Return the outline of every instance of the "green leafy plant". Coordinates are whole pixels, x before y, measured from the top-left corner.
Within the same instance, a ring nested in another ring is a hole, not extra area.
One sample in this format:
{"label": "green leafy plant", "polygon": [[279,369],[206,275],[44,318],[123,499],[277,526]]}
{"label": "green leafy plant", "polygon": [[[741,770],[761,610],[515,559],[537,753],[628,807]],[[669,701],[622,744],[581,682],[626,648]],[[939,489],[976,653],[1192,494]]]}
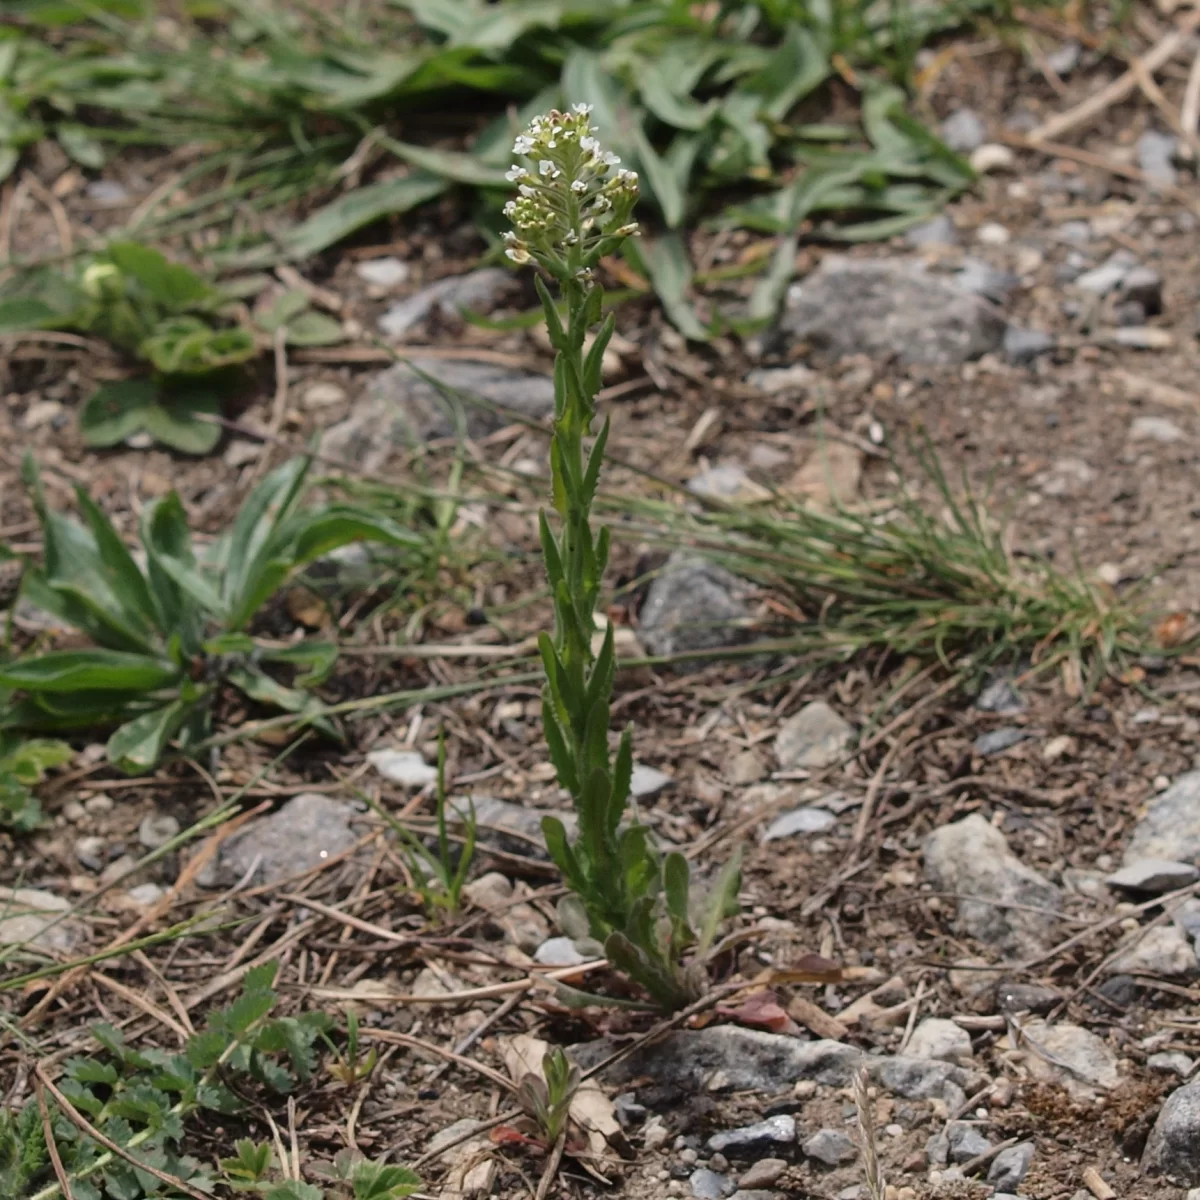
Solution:
{"label": "green leafy plant", "polygon": [[135,242],[117,242],[81,263],[70,278],[48,271],[20,283],[18,291],[0,299],[0,330],[47,328],[71,330],[105,339],[150,368],[150,375],[103,384],[85,403],[80,414],[81,433],[91,446],[110,447],[142,431],[174,449],[195,454],[208,453],[220,439],[221,427],[213,418],[220,414],[223,398],[236,382],[232,370],[259,353],[255,338],[245,329],[222,322],[218,312],[226,302],[223,294],[185,266],[171,263],[158,251]]}
{"label": "green leafy plant", "polygon": [[[707,983],[703,960],[718,924],[737,892],[736,860],[727,871],[701,922],[703,936],[693,932],[689,867],[681,854],[658,855],[647,828],[636,821],[624,825],[633,768],[631,728],[624,729],[614,758],[609,745],[610,706],[615,664],[613,627],[608,623],[598,653],[593,652],[594,613],[609,551],[608,529],[593,533],[590,520],[609,430],[607,418],[591,443],[603,354],[615,327],[611,314],[601,323],[602,288],[592,275],[596,264],[638,231],[631,217],[639,183],[636,174],[616,167],[619,159],[598,146],[587,105],[537,118],[512,148],[532,164],[509,171],[521,194],[505,207],[514,227],[506,237],[508,256],[518,263],[535,262],[557,281],[565,303],[566,321],[540,276],[536,282],[555,352],[555,414],[550,451],[553,503],[559,519],[558,534],[542,512],[540,536],[555,614],[555,635],[541,634],[540,649],[546,675],[542,723],[558,781],[569,792],[579,819],[579,835],[571,842],[561,821],[547,816],[542,823],[548,850],[578,900],[590,937],[604,944],[608,957],[665,1008],[680,1008],[701,994]],[[589,350],[585,339],[598,324]]]}
{"label": "green leafy plant", "polygon": [[[332,1026],[329,1016],[320,1012],[275,1016],[277,963],[266,963],[247,972],[241,994],[230,1005],[209,1014],[205,1028],[188,1038],[181,1052],[134,1048],[111,1025],[99,1024],[90,1031],[102,1048],[98,1055],[68,1059],[56,1086],[66,1101],[96,1129],[137,1160],[180,1179],[196,1190],[211,1191],[219,1177],[184,1150],[189,1121],[205,1112],[226,1119],[247,1110],[259,1109],[314,1077],[317,1041]],[[161,1181],[107,1149],[55,1109],[51,1124],[56,1149],[76,1200],[135,1200],[164,1194]],[[38,1104],[32,1099],[19,1109],[0,1108],[0,1200],[54,1200],[62,1194],[48,1150]],[[261,1192],[275,1200],[324,1200],[324,1190],[298,1181],[268,1182],[265,1177],[272,1164],[271,1149],[244,1138],[235,1144],[236,1156],[220,1161],[220,1180],[235,1190]],[[398,1200],[418,1189],[421,1182],[407,1169],[356,1159],[330,1164],[330,1179],[346,1182],[334,1195],[361,1200]]]}
{"label": "green leafy plant", "polygon": [[359,1019],[353,1008],[347,1008],[345,1013],[346,1025],[346,1035],[344,1048],[339,1050],[332,1041],[326,1038],[328,1044],[335,1056],[335,1062],[329,1065],[329,1072],[336,1079],[348,1086],[358,1083],[369,1076],[375,1067],[378,1055],[374,1047],[362,1055],[359,1039]]}
{"label": "green leafy plant", "polygon": [[[303,504],[310,459],[297,457],[270,473],[247,498],[230,529],[201,556],[194,549],[182,503],[174,493],[145,507],[139,532],[144,566],[138,564],[108,519],[81,487],[75,494],[84,523],[49,508],[33,459],[27,456],[23,469],[43,531],[43,564],[26,570],[21,589],[28,600],[87,635],[96,647],[26,655],[0,666],[0,729],[51,732],[98,726],[118,726],[106,743],[109,760],[129,774],[150,769],[174,738],[185,748],[209,735],[212,702],[226,684],[254,701],[310,718],[318,704],[310,689],[326,678],[337,660],[336,646],[326,643],[265,644],[246,633],[256,614],[299,568],[354,540],[370,540],[403,550],[420,550],[421,536],[367,509],[341,504],[307,507]],[[267,667],[291,669],[296,675],[289,687],[268,673]]]}
{"label": "green leafy plant", "polygon": [[416,835],[373,799],[363,794],[362,799],[389,824],[400,840],[400,849],[427,912],[453,916],[461,908],[461,894],[473,860],[476,843],[477,825],[473,801],[468,801],[467,813],[457,812],[464,827],[463,844],[456,856],[451,844],[447,816],[447,797],[445,783],[445,737],[439,733],[435,816],[437,837],[436,848],[431,849]]}
{"label": "green leafy plant", "polygon": [[565,1128],[569,1117],[570,1107],[581,1081],[580,1067],[569,1059],[561,1047],[554,1047],[543,1057],[541,1077],[529,1072],[519,1081],[516,1091],[517,1102],[525,1113],[535,1121],[547,1142],[554,1145]]}
{"label": "green leafy plant", "polygon": [[59,740],[49,739],[23,740],[13,734],[0,731],[0,829],[7,828],[18,833],[30,832],[42,823],[42,810],[32,791],[33,786],[41,782],[47,770],[70,761],[74,753],[69,745]]}

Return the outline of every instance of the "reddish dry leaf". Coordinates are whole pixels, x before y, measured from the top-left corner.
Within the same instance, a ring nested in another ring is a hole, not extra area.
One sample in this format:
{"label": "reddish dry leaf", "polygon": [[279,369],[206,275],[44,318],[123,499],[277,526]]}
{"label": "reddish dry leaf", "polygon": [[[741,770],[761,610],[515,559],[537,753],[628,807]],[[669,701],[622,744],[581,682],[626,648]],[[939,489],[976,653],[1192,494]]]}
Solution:
{"label": "reddish dry leaf", "polygon": [[1188,622],[1187,614],[1182,612],[1174,612],[1169,614],[1154,626],[1154,636],[1159,645],[1164,648],[1169,648],[1180,644],[1184,639],[1187,632]]}
{"label": "reddish dry leaf", "polygon": [[719,1006],[717,1011],[720,1015],[744,1025],[776,1033],[799,1034],[799,1028],[780,1004],[775,992],[767,990],[746,996],[737,1007]]}
{"label": "reddish dry leaf", "polygon": [[810,953],[802,956],[792,965],[773,969],[764,973],[768,982],[775,983],[837,983],[844,979],[843,968],[838,964],[816,953]]}

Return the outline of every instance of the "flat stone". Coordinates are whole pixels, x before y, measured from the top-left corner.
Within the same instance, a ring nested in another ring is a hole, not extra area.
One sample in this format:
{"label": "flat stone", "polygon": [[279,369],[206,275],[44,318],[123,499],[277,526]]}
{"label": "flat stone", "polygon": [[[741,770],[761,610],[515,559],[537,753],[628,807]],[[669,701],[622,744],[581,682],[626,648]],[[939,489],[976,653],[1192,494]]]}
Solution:
{"label": "flat stone", "polygon": [[813,834],[823,832],[836,824],[836,817],[827,810],[809,807],[800,807],[775,818],[764,832],[760,841],[764,843],[802,834]]}
{"label": "flat stone", "polygon": [[1009,680],[1001,677],[991,681],[982,689],[975,701],[975,707],[982,711],[1000,714],[1010,714],[1022,712],[1028,707],[1025,700]]}
{"label": "flat stone", "polygon": [[1065,42],[1057,49],[1046,54],[1046,60],[1051,69],[1061,77],[1067,77],[1078,65],[1082,56],[1082,45],[1077,41],[1072,39]]}
{"label": "flat stone", "polygon": [[[718,1025],[699,1030],[677,1030],[601,1072],[603,1083],[617,1085],[643,1077],[653,1078],[657,1084],[703,1093],[715,1079],[726,1090],[770,1092],[790,1091],[798,1080],[810,1080],[831,1086],[846,1087],[865,1058],[861,1050],[830,1039],[803,1041],[798,1038],[730,1025]],[[612,1054],[615,1045],[602,1038],[572,1048],[572,1056],[585,1070]]]}
{"label": "flat stone", "polygon": [[822,379],[819,373],[801,363],[795,363],[786,367],[778,368],[761,368],[749,371],[744,382],[768,395],[781,395],[807,392]]}
{"label": "flat stone", "polygon": [[138,839],[141,845],[147,849],[154,850],[168,843],[180,833],[181,826],[177,818],[169,813],[152,812],[146,815],[139,824]]}
{"label": "flat stone", "polygon": [[1193,947],[1184,933],[1173,924],[1148,927],[1135,943],[1112,960],[1105,969],[1107,974],[1153,975],[1169,979],[1184,980],[1196,975],[1200,968]]}
{"label": "flat stone", "polygon": [[1148,1137],[1141,1163],[1144,1172],[1166,1175],[1181,1186],[1194,1187],[1200,1184],[1200,1080],[1181,1086],[1167,1098]]}
{"label": "flat stone", "polygon": [[396,287],[409,279],[410,269],[408,264],[395,256],[386,256],[376,259],[361,261],[356,264],[354,270],[356,275],[365,282],[376,287],[388,289]]}
{"label": "flat stone", "polygon": [[1047,1013],[1062,1001],[1063,997],[1053,988],[1017,982],[1003,981],[997,985],[995,994],[997,1004],[1001,1011],[1009,1013],[1029,1012],[1041,1015]]}
{"label": "flat stone", "polygon": [[1006,360],[1016,365],[1028,365],[1042,355],[1053,351],[1058,343],[1055,336],[1044,331],[1024,329],[1013,325],[1007,325],[1003,339],[1003,350]]}
{"label": "flat stone", "polygon": [[787,1172],[789,1165],[785,1159],[767,1157],[759,1160],[740,1176],[738,1183],[740,1189],[770,1188]]}
{"label": "flat stone", "polygon": [[1036,1154],[1036,1145],[1032,1142],[1022,1142],[998,1153],[990,1165],[986,1180],[995,1187],[999,1193],[1015,1193],[1028,1171]]}
{"label": "flat stone", "polygon": [[1195,1060],[1183,1052],[1175,1051],[1164,1051],[1148,1055],[1146,1065],[1148,1069],[1164,1073],[1174,1074],[1186,1079],[1192,1072],[1195,1066]]}
{"label": "flat stone", "polygon": [[420,788],[436,782],[438,776],[437,767],[426,763],[422,755],[417,751],[386,748],[369,752],[366,757],[369,764],[384,778],[407,787]]}
{"label": "flat stone", "polygon": [[695,495],[732,501],[751,502],[764,500],[770,498],[771,492],[752,480],[743,466],[737,463],[725,462],[709,467],[691,478],[686,485],[688,491]]}
{"label": "flat stone", "polygon": [[1178,173],[1173,160],[1178,148],[1178,139],[1172,134],[1166,134],[1148,129],[1138,138],[1134,148],[1137,165],[1146,176],[1150,187],[1157,189],[1173,188],[1177,184]]}
{"label": "flat stone", "polygon": [[904,365],[923,363],[949,365],[964,362],[1000,347],[1006,322],[997,310],[983,298],[973,295],[944,277],[930,273],[922,262],[903,259],[853,259],[830,256],[812,273],[790,288],[780,331],[836,358],[860,353],[879,360],[897,359]]}
{"label": "flat stone", "polygon": [[986,127],[979,115],[969,108],[960,108],[943,121],[940,130],[942,140],[952,150],[960,154],[968,154],[982,144],[986,136]]}
{"label": "flat stone", "polygon": [[814,701],[806,705],[783,724],[776,735],[774,746],[777,759],[784,769],[807,768],[818,769],[832,765],[842,758],[853,736],[853,727],[824,701]]}
{"label": "flat stone", "polygon": [[[650,655],[668,657],[682,653],[713,649],[746,641],[751,633],[748,627],[750,585],[724,569],[700,557],[682,552],[674,552],[653,580],[639,614],[639,636]],[[700,659],[688,659],[676,665],[679,670],[696,670],[704,665]]]}
{"label": "flat stone", "polygon": [[674,782],[673,777],[658,769],[640,764],[635,764],[632,771],[631,780],[631,795],[637,798],[648,798],[658,794]]}
{"label": "flat stone", "polygon": [[806,1157],[814,1159],[830,1167],[834,1167],[857,1158],[858,1151],[852,1139],[845,1133],[839,1130],[824,1128],[803,1141],[802,1150]]}
{"label": "flat stone", "polygon": [[993,1143],[974,1126],[963,1122],[951,1122],[947,1132],[949,1161],[958,1164],[966,1162],[989,1151]]}
{"label": "flat stone", "polygon": [[1102,297],[1117,289],[1129,273],[1138,265],[1137,261],[1129,251],[1121,249],[1115,252],[1101,265],[1079,275],[1073,283],[1076,288]]}
{"label": "flat stone", "polygon": [[534,960],[539,964],[554,966],[573,966],[588,961],[586,956],[579,952],[571,938],[558,936],[551,938],[541,944],[534,953]]}
{"label": "flat stone", "polygon": [[979,259],[969,257],[964,259],[959,269],[952,277],[953,284],[961,291],[974,296],[980,296],[999,304],[1004,304],[1021,284],[1020,278],[1014,273],[996,268],[991,264]]}
{"label": "flat stone", "polygon": [[971,1039],[968,1032],[950,1019],[931,1017],[923,1020],[916,1026],[905,1048],[905,1054],[915,1058],[936,1059],[954,1062],[972,1058],[973,1053]]}
{"label": "flat stone", "polygon": [[974,1075],[959,1065],[940,1060],[919,1058],[907,1054],[872,1058],[866,1063],[870,1077],[890,1092],[908,1099],[953,1098],[955,1105],[965,1099],[962,1088],[972,1082]]}
{"label": "flat stone", "polygon": [[1002,727],[982,734],[976,738],[972,745],[974,752],[982,756],[988,756],[1000,753],[1025,740],[1028,735],[1025,730],[1014,727]]}
{"label": "flat stone", "polygon": [[1129,436],[1131,441],[1153,441],[1165,444],[1172,444],[1186,439],[1187,435],[1176,423],[1168,418],[1152,416],[1139,416],[1131,422]]}
{"label": "flat stone", "polygon": [[87,929],[80,921],[62,917],[72,907],[68,900],[52,893],[34,889],[0,887],[0,945],[16,945],[27,944],[42,950],[60,954],[70,954],[80,948],[87,936]]}
{"label": "flat stone", "polygon": [[953,223],[946,213],[941,213],[931,219],[910,228],[904,235],[906,242],[911,246],[917,247],[932,246],[950,246],[957,243],[957,234]]}
{"label": "flat stone", "polygon": [[245,879],[249,887],[269,884],[304,872],[353,847],[358,839],[354,824],[360,820],[360,814],[348,804],[319,793],[300,793],[270,815],[252,821],[232,835],[221,846],[215,863],[201,871],[198,881],[204,887],[230,887]]}
{"label": "flat stone", "polygon": [[1131,862],[1106,878],[1106,882],[1109,886],[1151,895],[1158,895],[1190,885],[1200,878],[1200,868],[1192,864],[1152,858],[1144,858]]}
{"label": "flat stone", "polygon": [[725,1200],[737,1191],[737,1184],[729,1176],[704,1168],[699,1168],[690,1175],[689,1180],[692,1196],[699,1200]]}
{"label": "flat stone", "polygon": [[1066,1022],[1050,1025],[1037,1018],[1026,1023],[1023,1030],[1023,1038],[1033,1044],[1024,1060],[1035,1078],[1061,1083],[1076,1094],[1094,1095],[1097,1088],[1105,1090],[1115,1088],[1120,1081],[1116,1056],[1103,1040],[1086,1029]]}
{"label": "flat stone", "polygon": [[1016,164],[1016,154],[1008,147],[1000,143],[984,143],[976,148],[970,155],[969,164],[976,173],[982,175],[1011,170]]}
{"label": "flat stone", "polygon": [[493,846],[503,851],[538,858],[547,858],[542,831],[542,818],[553,815],[562,821],[570,838],[577,832],[577,820],[573,812],[530,808],[487,795],[476,795],[468,798],[463,797],[451,798],[448,803],[461,819],[468,819],[473,804],[477,828],[477,837],[480,844]]}
{"label": "flat stone", "polygon": [[91,835],[76,839],[73,849],[76,860],[89,871],[100,872],[108,862],[108,850],[106,841],[103,837]]}
{"label": "flat stone", "polygon": [[398,339],[438,310],[457,318],[462,308],[485,313],[491,311],[505,294],[516,286],[514,276],[508,271],[498,268],[485,268],[462,275],[448,277],[428,285],[389,308],[380,318],[378,324],[381,333],[392,339]]}
{"label": "flat stone", "polygon": [[[956,929],[1015,956],[1027,956],[1032,945],[1041,945],[1053,932],[1057,923],[1052,913],[1062,904],[1059,889],[1013,855],[1003,834],[978,814],[972,814],[962,820],[935,830],[926,840],[924,848],[926,878],[939,890],[958,893]],[[1042,914],[1028,908],[1052,910]]]}
{"label": "flat stone", "polygon": [[1148,801],[1145,811],[1136,824],[1124,855],[1124,863],[1130,864],[1140,859],[1154,858],[1200,865],[1200,770],[1182,774],[1171,786]]}
{"label": "flat stone", "polygon": [[[345,420],[328,429],[321,440],[321,453],[366,472],[378,472],[393,452],[429,440],[454,436],[461,430],[471,438],[483,437],[510,422],[506,415],[453,397],[459,392],[514,411],[528,419],[541,420],[553,414],[554,392],[552,378],[492,363],[414,355],[406,362],[399,362],[375,375]],[[450,396],[421,376],[418,371],[438,381]]]}
{"label": "flat stone", "polygon": [[751,1125],[717,1133],[709,1137],[706,1145],[709,1152],[720,1152],[729,1157],[745,1157],[755,1155],[776,1146],[793,1144],[796,1139],[796,1120],[791,1114],[779,1114]]}

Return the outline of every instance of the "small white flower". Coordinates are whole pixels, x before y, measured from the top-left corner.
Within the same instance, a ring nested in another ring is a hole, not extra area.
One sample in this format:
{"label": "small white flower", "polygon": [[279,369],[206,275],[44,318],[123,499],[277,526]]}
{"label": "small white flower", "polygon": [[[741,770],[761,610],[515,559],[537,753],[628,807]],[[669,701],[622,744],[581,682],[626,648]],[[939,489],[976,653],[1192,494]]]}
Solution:
{"label": "small white flower", "polygon": [[545,158],[538,163],[538,171],[541,176],[551,176],[555,169],[553,162]]}
{"label": "small white flower", "polygon": [[621,160],[616,154],[610,151],[605,151],[599,157],[601,163],[607,167],[618,166]]}
{"label": "small white flower", "polygon": [[588,186],[586,181],[577,179],[571,183],[571,191],[576,194],[582,194],[586,192]]}
{"label": "small white flower", "polygon": [[580,148],[586,152],[591,153],[599,150],[599,144],[596,138],[589,136],[580,137]]}
{"label": "small white flower", "polygon": [[512,200],[508,200],[504,206],[503,211],[504,215],[511,220],[514,216],[516,211],[516,202]]}
{"label": "small white flower", "polygon": [[519,195],[526,198],[532,198],[536,196],[537,192],[535,187],[528,184],[521,184],[518,188]]}
{"label": "small white flower", "polygon": [[513,146],[513,153],[517,155],[527,155],[531,153],[534,148],[534,141],[530,136],[523,134],[517,137]]}
{"label": "small white flower", "polygon": [[585,103],[577,103],[572,105],[572,112],[577,115],[582,116],[589,116],[593,110],[593,105]]}
{"label": "small white flower", "polygon": [[530,177],[527,169],[515,164],[510,167],[506,174],[505,178],[510,182],[519,182]]}

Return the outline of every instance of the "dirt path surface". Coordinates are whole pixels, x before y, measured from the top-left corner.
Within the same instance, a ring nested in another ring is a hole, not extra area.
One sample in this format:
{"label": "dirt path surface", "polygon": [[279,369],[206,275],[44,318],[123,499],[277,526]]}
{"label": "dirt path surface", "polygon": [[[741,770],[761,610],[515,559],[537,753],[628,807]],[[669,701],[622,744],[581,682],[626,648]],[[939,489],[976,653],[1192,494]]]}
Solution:
{"label": "dirt path surface", "polygon": [[[885,512],[902,468],[931,511],[942,501],[913,465],[925,437],[950,480],[980,495],[1017,563],[1081,570],[1116,600],[1143,589],[1163,614],[1162,646],[1082,694],[1080,678],[1017,658],[959,689],[938,664],[881,655],[813,669],[781,653],[622,669],[613,715],[633,723],[639,814],[706,879],[743,845],[742,909],[714,961],[714,993],[700,1011],[664,1024],[643,1012],[570,1006],[545,976],[619,996],[621,979],[587,963],[556,925],[559,879],[542,846],[539,817],[566,805],[545,757],[532,636],[548,622],[536,537],[551,359],[536,333],[497,325],[534,303],[529,281],[473,267],[479,246],[457,212],[404,220],[304,267],[306,284],[339,321],[385,333],[427,372],[508,411],[469,410],[461,446],[427,382],[363,337],[342,346],[290,352],[283,381],[254,380],[212,457],[190,458],[140,444],[96,452],[83,444],[73,414],[95,384],[122,374],[120,362],[70,335],[16,341],[0,369],[0,540],[36,557],[42,535],[19,474],[22,449],[37,456],[53,507],[67,507],[80,483],[131,539],[144,506],[175,489],[199,533],[215,537],[264,473],[319,437],[319,467],[392,488],[394,511],[426,524],[458,458],[466,462],[449,551],[427,571],[394,572],[365,588],[349,560],[290,589],[263,614],[264,631],[283,643],[313,630],[342,637],[346,654],[321,699],[334,704],[417,687],[482,684],[468,695],[370,711],[345,726],[343,744],[311,739],[272,766],[285,741],[263,737],[128,780],[88,747],[41,789],[48,825],[31,835],[0,834],[0,880],[13,891],[0,942],[33,942],[4,966],[13,975],[201,916],[220,927],[4,992],[3,1091],[13,1105],[33,1094],[34,1064],[97,1051],[87,1027],[107,1020],[135,1044],[176,1051],[212,1006],[233,1000],[249,966],[275,959],[284,1011],[353,1009],[380,1061],[369,1075],[338,1079],[323,1067],[296,1091],[292,1125],[305,1176],[346,1148],[416,1166],[430,1195],[868,1199],[871,1185],[860,1150],[865,1103],[889,1200],[1016,1193],[1034,1200],[1158,1200],[1200,1184],[1200,1093],[1189,1084],[1200,1048],[1200,732],[1194,659],[1165,656],[1194,624],[1200,561],[1197,235],[1200,187],[1146,87],[1037,145],[1042,125],[1096,96],[1124,67],[1066,38],[1050,18],[1032,26],[1043,70],[983,33],[928,50],[926,99],[947,140],[980,170],[977,187],[924,227],[844,253],[809,239],[779,327],[753,339],[687,343],[646,300],[622,306],[603,399],[614,420],[609,488],[682,505],[651,476],[736,503],[783,493]],[[636,536],[617,539],[612,619],[627,657],[701,651],[787,630],[792,600]],[[438,728],[444,728],[453,803],[472,795],[481,839],[461,912],[430,922],[412,891],[410,870],[362,794],[429,831]],[[584,1068],[601,1066],[560,1159],[512,1109],[511,1080],[540,1063],[543,1044],[569,1046]],[[59,208],[9,188],[1,227],[24,255],[55,249],[55,217],[101,229],[113,217],[84,189],[54,188],[69,168],[45,155],[30,170]],[[287,1101],[259,1095],[240,1116],[189,1123],[186,1152],[211,1165],[240,1136],[289,1139]],[[32,604],[12,609],[14,644],[72,645]],[[171,839],[233,796],[252,810],[242,823],[173,847]],[[757,238],[698,232],[692,250],[715,267],[739,262]],[[1193,39],[1157,75],[1166,108],[1178,113],[1196,45]],[[223,699],[222,729],[265,714],[246,702]],[[1146,9],[1148,48],[1175,28]],[[505,665],[525,673],[517,683],[480,676]],[[459,306],[491,318],[492,327],[462,321]]]}

